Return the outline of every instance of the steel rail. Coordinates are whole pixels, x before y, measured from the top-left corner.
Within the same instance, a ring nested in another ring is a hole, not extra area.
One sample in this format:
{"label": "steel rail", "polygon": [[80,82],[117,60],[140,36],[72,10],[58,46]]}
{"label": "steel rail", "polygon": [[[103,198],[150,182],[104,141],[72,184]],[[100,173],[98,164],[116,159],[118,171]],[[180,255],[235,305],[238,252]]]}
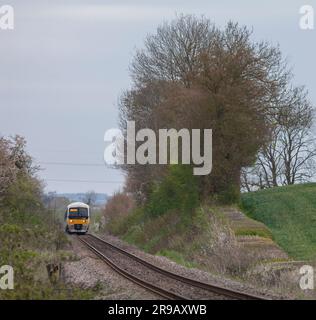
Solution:
{"label": "steel rail", "polygon": [[[92,239],[96,239],[112,249],[117,251],[152,270],[164,275],[170,278],[180,281],[193,287],[196,287],[210,292],[219,295],[234,299],[245,300],[270,300],[265,297],[260,296],[239,291],[230,289],[223,287],[206,283],[176,274],[170,271],[161,268],[139,257],[134,254],[127,251],[97,236],[89,234],[84,237],[91,237]],[[182,298],[178,297],[178,299],[189,299],[182,296]]]}
{"label": "steel rail", "polygon": [[110,259],[92,245],[85,240],[84,240],[79,235],[78,239],[83,243],[92,251],[96,254],[105,262],[115,271],[127,279],[152,292],[166,299],[171,300],[189,300],[189,299],[183,296],[179,295],[148,282],[142,279],[131,274],[125,270],[119,267]]}

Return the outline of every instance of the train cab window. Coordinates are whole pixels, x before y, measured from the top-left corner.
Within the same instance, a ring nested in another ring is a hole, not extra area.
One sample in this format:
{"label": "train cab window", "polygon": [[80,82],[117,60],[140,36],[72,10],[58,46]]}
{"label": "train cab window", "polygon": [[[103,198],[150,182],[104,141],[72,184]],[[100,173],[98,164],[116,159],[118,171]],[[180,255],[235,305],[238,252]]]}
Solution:
{"label": "train cab window", "polygon": [[86,218],[88,218],[88,209],[86,208],[79,208],[79,216]]}
{"label": "train cab window", "polygon": [[69,211],[68,217],[71,218],[88,218],[88,210],[89,209],[80,207],[78,208],[70,208]]}

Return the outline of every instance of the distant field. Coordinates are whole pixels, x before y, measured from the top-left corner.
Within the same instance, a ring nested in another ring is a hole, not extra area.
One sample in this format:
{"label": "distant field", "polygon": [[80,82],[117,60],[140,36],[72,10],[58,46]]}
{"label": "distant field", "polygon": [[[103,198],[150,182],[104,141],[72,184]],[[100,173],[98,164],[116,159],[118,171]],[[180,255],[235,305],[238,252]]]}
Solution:
{"label": "distant field", "polygon": [[242,194],[242,207],[245,213],[252,218],[262,222],[271,230],[274,240],[288,253],[290,257],[297,259],[316,259],[316,183],[280,187],[249,193]]}

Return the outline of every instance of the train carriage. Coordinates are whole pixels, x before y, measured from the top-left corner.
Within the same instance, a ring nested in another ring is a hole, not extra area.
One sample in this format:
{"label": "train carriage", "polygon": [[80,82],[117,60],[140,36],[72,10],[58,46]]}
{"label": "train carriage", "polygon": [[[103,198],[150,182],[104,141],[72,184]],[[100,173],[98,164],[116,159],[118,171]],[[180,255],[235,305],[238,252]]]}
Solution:
{"label": "train carriage", "polygon": [[71,233],[85,234],[88,231],[90,222],[90,210],[89,205],[86,204],[81,202],[75,202],[70,204],[69,204],[65,213],[65,228],[66,232]]}

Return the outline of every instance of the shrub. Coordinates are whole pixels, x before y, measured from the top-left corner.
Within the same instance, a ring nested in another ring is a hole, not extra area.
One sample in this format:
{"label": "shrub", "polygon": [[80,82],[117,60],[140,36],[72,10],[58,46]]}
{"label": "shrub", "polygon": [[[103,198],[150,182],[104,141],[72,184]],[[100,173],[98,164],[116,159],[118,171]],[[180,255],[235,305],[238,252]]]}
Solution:
{"label": "shrub", "polygon": [[179,165],[173,165],[169,167],[169,172],[162,182],[156,186],[150,196],[145,210],[152,216],[159,216],[171,210],[178,209],[185,217],[192,213],[193,209],[198,205],[199,201],[198,190],[196,178],[193,174],[191,166]]}
{"label": "shrub", "polygon": [[228,186],[226,190],[222,191],[218,194],[217,201],[220,204],[228,205],[231,204],[238,203],[240,199],[240,192],[239,185],[230,184],[232,185]]}
{"label": "shrub", "polygon": [[132,198],[127,194],[122,192],[118,192],[113,195],[107,202],[104,209],[104,216],[107,221],[108,221],[122,217],[128,215],[134,207],[134,202]]}
{"label": "shrub", "polygon": [[121,235],[126,233],[132,225],[141,224],[143,223],[144,219],[144,212],[142,208],[137,208],[133,210],[126,216],[120,216],[112,219],[106,224],[105,229],[109,231],[115,235]]}

